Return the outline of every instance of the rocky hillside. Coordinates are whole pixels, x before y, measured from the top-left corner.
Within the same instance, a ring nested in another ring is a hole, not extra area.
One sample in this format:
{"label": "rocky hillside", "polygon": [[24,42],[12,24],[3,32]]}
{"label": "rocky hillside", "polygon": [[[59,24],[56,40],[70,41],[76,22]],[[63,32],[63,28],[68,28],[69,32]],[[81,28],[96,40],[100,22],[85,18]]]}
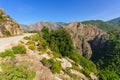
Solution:
{"label": "rocky hillside", "polygon": [[[11,48],[10,49],[3,52],[0,52],[0,79],[3,80],[96,80],[99,78],[95,75],[97,75],[97,70],[94,64],[90,61],[81,56],[79,56],[79,58],[80,62],[78,63],[75,61],[66,56],[66,57],[61,55],[61,54],[51,50],[51,48],[49,48],[47,43],[43,38],[38,35],[33,35],[28,37],[24,37],[24,39],[19,42],[19,45],[16,45]],[[7,77],[6,75],[7,73]]]}
{"label": "rocky hillside", "polygon": [[11,18],[6,14],[4,10],[0,8],[0,37],[10,36],[17,35],[21,34],[22,32],[22,30],[19,24],[17,23]]}
{"label": "rocky hillside", "polygon": [[69,25],[63,27],[70,33],[70,34],[74,45],[77,51],[78,52],[88,58],[90,58],[90,57],[92,53],[92,51],[90,43],[95,37],[101,37],[102,35],[106,35],[107,37],[107,33],[98,28],[97,27],[90,24],[84,24],[76,22],[72,22],[74,23],[70,23]]}
{"label": "rocky hillside", "polygon": [[21,25],[24,31],[29,31],[36,30],[40,30],[45,26],[49,28],[50,30],[53,29],[57,29],[57,28],[62,26],[66,23],[58,22],[36,22],[38,23],[27,25]]}

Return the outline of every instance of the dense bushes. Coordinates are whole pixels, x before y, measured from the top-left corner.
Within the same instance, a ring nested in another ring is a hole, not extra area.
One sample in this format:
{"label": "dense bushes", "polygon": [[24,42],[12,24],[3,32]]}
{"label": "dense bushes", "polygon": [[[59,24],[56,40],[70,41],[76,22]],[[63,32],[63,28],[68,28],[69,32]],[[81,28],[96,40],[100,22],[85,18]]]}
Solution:
{"label": "dense bushes", "polygon": [[[94,61],[93,62],[98,66],[96,67],[100,69],[100,75],[103,79],[104,77],[106,78],[102,80],[112,80],[110,79],[114,80],[118,80],[117,77],[113,77],[118,75],[119,77],[120,75],[120,31],[111,31],[113,32],[109,32],[110,36],[110,38],[107,42],[106,40],[105,46],[102,47],[96,50],[95,51],[96,56],[95,56],[92,58],[90,58]],[[112,72],[113,71],[115,72]],[[115,76],[112,76],[113,75]],[[120,80],[120,77],[119,78]]]}
{"label": "dense bushes", "polygon": [[48,28],[44,26],[42,30],[41,31],[43,34],[42,35],[45,40],[47,40],[49,38],[50,34],[49,29]]}
{"label": "dense bushes", "polygon": [[16,57],[15,56],[13,51],[11,50],[5,50],[5,51],[0,53],[0,57],[5,58],[7,56],[11,57],[12,58]]}
{"label": "dense bushes", "polygon": [[17,45],[17,46],[12,47],[13,52],[16,54],[22,54],[26,52],[26,50],[25,46],[21,45]]}
{"label": "dense bushes", "polygon": [[91,73],[89,72],[95,72],[93,73],[98,74],[98,72],[95,64],[91,61],[78,54],[74,54],[70,56],[71,59],[75,61],[75,62],[79,64],[84,68],[83,72],[88,75]]}
{"label": "dense bushes", "polygon": [[43,34],[43,38],[47,40],[46,41],[49,43],[49,47],[52,49],[50,50],[61,53],[63,56],[69,56],[69,55],[74,53],[75,52],[71,38],[71,37],[67,31],[65,29],[61,28],[60,29],[49,32],[48,28],[44,27],[42,30]]}
{"label": "dense bushes", "polygon": [[113,71],[109,71],[108,69],[104,69],[100,71],[99,75],[99,79],[102,80],[120,80],[119,76]]}
{"label": "dense bushes", "polygon": [[33,79],[35,76],[35,72],[34,72],[28,68],[27,64],[25,63],[19,64],[19,65],[8,63],[4,63],[0,64],[0,65],[2,69],[2,71],[0,73],[0,80],[33,80]]}
{"label": "dense bushes", "polygon": [[0,53],[0,57],[4,58],[8,56],[9,57],[11,57],[11,59],[15,58],[15,54],[22,54],[26,52],[26,50],[25,46],[21,45],[16,45],[18,46],[14,46],[13,45],[12,50],[5,50],[5,51]]}
{"label": "dense bushes", "polygon": [[43,58],[42,61],[43,64],[51,69],[52,73],[59,73],[60,72],[62,68],[60,62],[56,61],[52,59],[49,59]]}

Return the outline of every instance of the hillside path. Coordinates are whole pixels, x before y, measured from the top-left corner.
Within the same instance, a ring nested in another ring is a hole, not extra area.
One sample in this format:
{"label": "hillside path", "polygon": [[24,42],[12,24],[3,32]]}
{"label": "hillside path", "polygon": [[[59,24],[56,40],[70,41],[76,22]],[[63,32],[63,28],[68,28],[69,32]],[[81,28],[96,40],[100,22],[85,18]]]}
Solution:
{"label": "hillside path", "polygon": [[10,37],[4,38],[0,38],[0,52],[2,52],[6,49],[8,49],[17,44],[19,44],[17,43],[25,37],[25,36],[29,36],[34,34],[32,33],[24,33],[24,34],[17,36]]}

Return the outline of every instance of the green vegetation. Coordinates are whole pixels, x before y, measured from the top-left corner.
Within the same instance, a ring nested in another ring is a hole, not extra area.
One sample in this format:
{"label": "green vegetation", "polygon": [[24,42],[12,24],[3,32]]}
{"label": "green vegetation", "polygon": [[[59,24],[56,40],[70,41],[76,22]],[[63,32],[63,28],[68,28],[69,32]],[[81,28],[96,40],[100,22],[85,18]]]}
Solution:
{"label": "green vegetation", "polygon": [[71,38],[68,32],[62,28],[58,29],[59,30],[51,31],[52,32],[48,33],[49,30],[45,28],[43,28],[42,31],[44,35],[43,34],[43,38],[49,43],[49,48],[50,46],[51,50],[62,54],[64,56],[69,56],[69,55],[74,53],[75,52]]}
{"label": "green vegetation", "polygon": [[31,38],[27,36],[23,38],[26,40],[29,40]]}
{"label": "green vegetation", "polygon": [[53,51],[52,54],[53,54],[55,58],[62,58],[62,55],[60,53],[56,52]]}
{"label": "green vegetation", "polygon": [[[109,80],[109,76],[112,80],[119,80],[116,78],[117,79],[113,79],[115,75],[116,76],[120,76],[120,31],[118,30],[116,31],[109,32],[110,36],[110,38],[107,42],[106,40],[105,46],[104,46],[100,48],[95,50],[94,56],[91,58],[94,63],[96,64],[98,69],[100,69],[100,74],[101,72],[100,76],[101,75],[100,78],[103,77],[107,78],[102,80]],[[102,74],[103,73],[104,73],[104,77]],[[114,74],[114,76],[110,76],[112,75]],[[106,70],[106,74],[105,72]],[[102,72],[101,71],[102,69]],[[107,74],[108,73],[110,74]],[[120,77],[119,78],[120,80]]]}
{"label": "green vegetation", "polygon": [[116,29],[120,29],[120,26],[116,23],[106,22],[99,20],[91,20],[89,21],[85,21],[81,23],[85,24],[89,24],[94,25],[99,28],[106,31],[111,31]]}
{"label": "green vegetation", "polygon": [[3,18],[1,14],[0,15],[0,20],[2,20],[2,18]]}
{"label": "green vegetation", "polygon": [[62,68],[60,62],[56,61],[52,59],[49,59],[43,58],[42,61],[43,64],[51,69],[52,73],[55,73],[53,74],[58,73],[60,72]]}
{"label": "green vegetation", "polygon": [[34,30],[30,31],[26,30],[26,31],[23,32],[26,33],[35,33],[40,34],[40,31],[38,30]]}
{"label": "green vegetation", "polygon": [[70,73],[69,76],[76,80],[77,79],[77,75],[72,73]]}
{"label": "green vegetation", "polygon": [[26,52],[26,50],[25,46],[21,45],[17,45],[17,46],[12,47],[13,52],[16,54],[22,54]]}
{"label": "green vegetation", "polygon": [[35,72],[29,69],[26,63],[22,63],[18,65],[9,63],[4,63],[0,64],[0,65],[2,69],[2,72],[0,72],[0,80],[33,80],[33,79],[35,76]]}
{"label": "green vegetation", "polygon": [[34,50],[36,49],[35,45],[32,44],[28,46],[29,49]]}
{"label": "green vegetation", "polygon": [[[34,50],[36,46],[37,51],[38,50],[41,51],[45,51],[48,47],[48,43],[45,41],[47,40],[45,40],[37,34],[38,35],[33,35],[29,37],[24,37],[25,40],[28,40],[27,44],[29,49]],[[35,45],[35,43],[36,43],[36,44]]]}
{"label": "green vegetation", "polygon": [[41,31],[43,34],[42,35],[45,40],[47,40],[49,38],[50,34],[49,30],[45,25]]}
{"label": "green vegetation", "polygon": [[110,71],[107,69],[104,70],[104,69],[100,71],[99,75],[99,79],[102,80],[120,80],[120,78],[114,71]]}
{"label": "green vegetation", "polygon": [[0,57],[4,58],[7,57],[11,57],[11,59],[14,59],[15,58],[15,54],[22,54],[26,52],[26,50],[25,46],[21,45],[16,45],[18,46],[14,46],[13,45],[12,50],[5,50],[5,51],[0,53]]}
{"label": "green vegetation", "polygon": [[11,36],[10,30],[9,32],[7,29],[6,34],[7,36]]}
{"label": "green vegetation", "polygon": [[71,72],[71,68],[67,67],[65,70],[70,77],[76,80],[77,79],[77,75],[72,73]]}
{"label": "green vegetation", "polygon": [[5,50],[5,51],[0,53],[0,57],[4,58],[8,56],[11,57],[12,60],[15,56],[13,51],[11,50]]}

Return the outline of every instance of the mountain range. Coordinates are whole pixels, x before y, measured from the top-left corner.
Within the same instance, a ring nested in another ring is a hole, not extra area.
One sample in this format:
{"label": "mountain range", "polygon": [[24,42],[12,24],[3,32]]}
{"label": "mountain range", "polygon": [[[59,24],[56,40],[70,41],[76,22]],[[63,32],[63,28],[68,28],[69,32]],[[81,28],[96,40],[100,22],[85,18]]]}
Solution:
{"label": "mountain range", "polygon": [[[84,21],[82,22],[81,23],[86,24],[90,24],[99,28],[105,31],[109,31],[117,29],[120,29],[120,17],[107,21],[98,20],[94,20]],[[49,28],[50,29],[56,29],[65,25],[67,25],[71,23],[57,22],[47,22],[41,21],[43,22],[38,22],[34,24],[26,25],[21,25],[24,31],[40,30],[45,26]],[[80,22],[78,22],[76,23],[80,23]]]}

